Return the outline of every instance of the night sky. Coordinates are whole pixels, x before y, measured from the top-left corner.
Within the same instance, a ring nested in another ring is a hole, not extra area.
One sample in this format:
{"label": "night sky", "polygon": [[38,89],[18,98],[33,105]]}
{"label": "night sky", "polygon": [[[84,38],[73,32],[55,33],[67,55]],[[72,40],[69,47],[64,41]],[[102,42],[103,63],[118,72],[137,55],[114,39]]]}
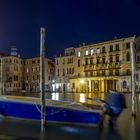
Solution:
{"label": "night sky", "polygon": [[64,48],[71,47],[77,47],[84,42],[87,44],[89,44],[102,41],[109,40],[116,36],[120,38],[121,37],[127,37],[133,35],[140,35],[140,0],[8,0],[0,0],[0,52],[9,52],[11,46],[16,46],[18,49],[22,57],[26,58],[33,57],[39,55],[40,26],[46,27],[46,57],[52,58],[57,55],[64,52]]}

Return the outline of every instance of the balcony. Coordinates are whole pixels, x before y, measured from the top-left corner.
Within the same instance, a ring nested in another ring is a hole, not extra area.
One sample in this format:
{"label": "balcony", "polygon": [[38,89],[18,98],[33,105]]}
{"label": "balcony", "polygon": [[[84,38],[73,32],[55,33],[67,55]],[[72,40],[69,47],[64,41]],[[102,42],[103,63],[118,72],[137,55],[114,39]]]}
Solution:
{"label": "balcony", "polygon": [[100,52],[100,54],[104,54],[108,52],[105,51],[101,51],[103,52]]}
{"label": "balcony", "polygon": [[104,63],[99,63],[93,64],[89,65],[91,64],[85,65],[84,66],[84,71],[88,71],[93,70],[93,71],[98,70],[106,70],[111,69],[120,68],[121,64],[121,62],[114,62],[106,63],[108,62]]}
{"label": "balcony", "polygon": [[120,61],[118,62],[112,62],[108,63],[108,65],[109,63],[108,68],[117,68],[121,66],[121,62]]}
{"label": "balcony", "polygon": [[85,78],[90,77],[115,77],[128,76],[132,76],[130,74],[122,73],[109,73],[111,74],[105,73],[99,73],[97,74],[88,74],[84,76]]}

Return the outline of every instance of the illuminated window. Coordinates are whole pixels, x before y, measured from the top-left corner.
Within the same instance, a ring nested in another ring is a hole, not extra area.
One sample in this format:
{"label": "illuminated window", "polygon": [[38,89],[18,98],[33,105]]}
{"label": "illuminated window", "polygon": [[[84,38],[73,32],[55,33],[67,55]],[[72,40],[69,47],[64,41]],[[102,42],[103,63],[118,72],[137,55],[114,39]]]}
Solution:
{"label": "illuminated window", "polygon": [[34,66],[32,69],[32,72],[36,71],[35,70]]}
{"label": "illuminated window", "polygon": [[89,51],[88,53],[88,50],[86,50],[85,55],[88,55]]}
{"label": "illuminated window", "polygon": [[79,50],[78,55],[79,58],[81,56],[81,52]]}
{"label": "illuminated window", "polygon": [[92,56],[93,54],[93,50],[92,48],[90,53],[91,53]]}
{"label": "illuminated window", "polygon": [[99,54],[100,54],[100,50],[101,49],[97,48],[96,53]]}

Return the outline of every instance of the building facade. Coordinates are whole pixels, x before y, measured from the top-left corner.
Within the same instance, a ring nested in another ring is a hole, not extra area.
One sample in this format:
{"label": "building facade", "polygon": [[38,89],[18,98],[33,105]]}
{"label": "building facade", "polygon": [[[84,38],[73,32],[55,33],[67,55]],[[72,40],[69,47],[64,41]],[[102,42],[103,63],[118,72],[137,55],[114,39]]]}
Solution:
{"label": "building facade", "polygon": [[[40,57],[36,57],[32,58],[23,60],[25,61],[25,68],[24,73],[25,71],[24,75],[25,79],[25,90],[28,92],[39,92],[40,90]],[[54,77],[52,76],[54,75],[53,72],[54,72],[53,67],[54,66],[52,61],[46,58],[45,59],[45,63],[44,61],[45,65],[45,87],[46,91],[50,90],[52,89],[52,85],[50,84]]]}
{"label": "building facade", "polygon": [[139,93],[140,89],[140,42],[140,37],[136,37],[134,36],[132,37],[117,39],[116,38],[109,41],[102,42],[89,45],[87,45],[83,44],[83,45],[77,48],[69,48],[65,49],[65,54],[64,56],[60,56],[55,58],[56,76],[56,90],[62,91],[73,92],[89,92],[94,93],[103,92],[107,92],[110,90],[116,90],[122,92],[131,92],[131,53],[130,46],[131,42],[135,42],[135,47],[136,51],[135,55],[136,61],[136,89]]}
{"label": "building facade", "polygon": [[0,63],[0,75],[1,87],[1,91],[6,92],[21,91],[23,87],[23,80],[24,82],[23,75],[23,69],[24,71],[23,61],[20,57],[10,56],[3,56],[2,58],[1,56]]}
{"label": "building facade", "polygon": [[[16,56],[9,56],[2,54],[0,54],[0,93],[2,94],[6,92],[21,92],[22,90],[28,92],[39,92],[40,90],[40,57],[37,57],[28,59],[24,59],[20,58],[20,55]],[[45,87],[46,91],[52,91],[52,82],[55,78],[53,77],[55,76],[54,72],[54,63],[53,61],[46,58],[45,59]]]}

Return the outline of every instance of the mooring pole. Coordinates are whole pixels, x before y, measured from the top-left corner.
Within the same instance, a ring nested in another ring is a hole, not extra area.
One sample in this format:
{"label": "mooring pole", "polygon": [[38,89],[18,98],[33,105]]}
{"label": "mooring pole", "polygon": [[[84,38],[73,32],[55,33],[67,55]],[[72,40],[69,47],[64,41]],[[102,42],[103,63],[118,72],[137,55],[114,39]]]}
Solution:
{"label": "mooring pole", "polygon": [[136,102],[135,104],[136,100],[136,89],[135,84],[136,86],[135,79],[135,52],[136,54],[135,49],[135,41],[134,41],[130,43],[131,54],[131,58],[132,72],[132,116],[135,116],[136,114]]}
{"label": "mooring pole", "polygon": [[41,28],[40,31],[40,90],[41,106],[41,125],[43,129],[46,124],[46,110],[45,95],[45,71],[44,67],[45,68],[44,64],[45,56],[45,28]]}

